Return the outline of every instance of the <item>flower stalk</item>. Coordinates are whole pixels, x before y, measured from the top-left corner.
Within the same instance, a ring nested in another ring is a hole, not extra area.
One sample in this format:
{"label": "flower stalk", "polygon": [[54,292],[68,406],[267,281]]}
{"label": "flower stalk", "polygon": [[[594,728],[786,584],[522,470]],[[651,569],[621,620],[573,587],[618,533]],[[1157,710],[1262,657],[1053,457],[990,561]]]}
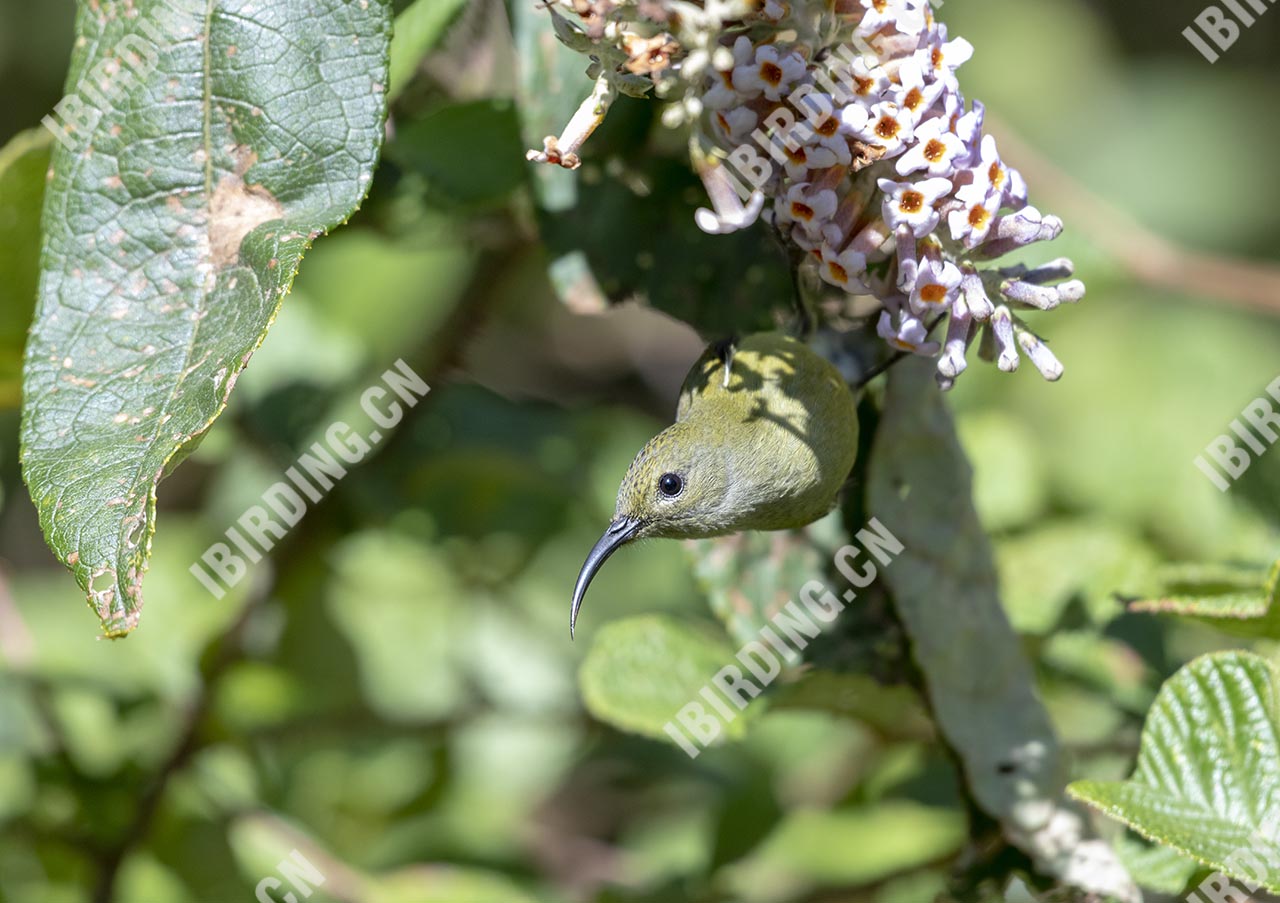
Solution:
{"label": "flower stalk", "polygon": [[697,209],[696,223],[715,235],[749,227],[759,218],[773,226],[821,281],[849,298],[871,295],[880,305],[875,330],[891,348],[936,359],[936,380],[947,389],[966,368],[965,358],[973,343],[1003,371],[1013,372],[1024,355],[1049,381],[1061,377],[1063,366],[1021,316],[1081,300],[1085,288],[1064,258],[1031,269],[990,265],[1012,251],[1059,236],[1063,222],[1029,204],[1029,186],[984,130],[985,107],[962,96],[957,73],[975,49],[937,20],[928,0],[772,0],[755,3],[671,0],[557,0],[563,8],[589,14],[582,31],[574,32],[557,12],[557,32],[565,43],[597,59],[597,86],[564,133],[529,158],[574,168],[581,147],[619,89],[631,94],[648,87],[667,104],[662,121],[689,130],[692,164],[704,182],[712,206]]}

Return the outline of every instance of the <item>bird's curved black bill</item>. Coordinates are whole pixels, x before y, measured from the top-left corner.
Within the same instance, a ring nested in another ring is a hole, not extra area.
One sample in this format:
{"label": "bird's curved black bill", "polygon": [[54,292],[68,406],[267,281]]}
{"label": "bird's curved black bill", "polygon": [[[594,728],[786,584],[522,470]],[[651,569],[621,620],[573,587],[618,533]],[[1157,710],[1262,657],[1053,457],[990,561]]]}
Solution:
{"label": "bird's curved black bill", "polygon": [[595,575],[609,557],[620,547],[632,539],[640,526],[639,521],[629,518],[619,518],[613,522],[594,546],[587,557],[576,582],[571,605],[570,626],[571,638],[573,637],[578,613],[588,588]]}

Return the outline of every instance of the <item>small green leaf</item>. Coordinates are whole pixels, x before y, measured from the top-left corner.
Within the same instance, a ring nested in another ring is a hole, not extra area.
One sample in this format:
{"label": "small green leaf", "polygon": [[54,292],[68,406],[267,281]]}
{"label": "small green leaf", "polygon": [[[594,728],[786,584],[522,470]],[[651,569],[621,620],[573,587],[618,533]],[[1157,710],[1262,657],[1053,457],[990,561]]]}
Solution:
{"label": "small green leaf", "polygon": [[[50,548],[73,572],[109,637],[126,634],[138,624],[155,515],[157,485],[206,432],[223,408],[240,372],[264,337],[311,241],[349,218],[369,188],[384,133],[390,14],[387,0],[210,0],[206,3],[136,0],[129,15],[108,15],[96,4],[81,4],[68,87],[74,93],[99,65],[111,66],[123,39],[155,50],[154,64],[115,80],[118,102],[81,123],[55,150],[44,208],[40,296],[24,369],[23,459],[25,476]],[[150,43],[157,32],[186,35],[183,40]]]}
{"label": "small green leaf", "polygon": [[1002,598],[1015,629],[1024,634],[1044,635],[1057,626],[1069,603],[1079,598],[1093,623],[1105,623],[1124,610],[1113,594],[1140,587],[1157,565],[1155,553],[1132,532],[1105,521],[1071,520],[1051,523],[998,544],[997,553]]}
{"label": "small green leaf", "polygon": [[20,380],[22,354],[36,299],[39,270],[40,213],[51,152],[52,136],[45,128],[19,133],[0,152],[0,409],[16,406],[21,395]]}
{"label": "small green leaf", "polygon": [[730,883],[745,901],[788,899],[807,885],[854,886],[873,883],[955,853],[966,840],[966,818],[956,810],[923,807],[914,803],[897,801],[857,808],[828,811],[804,809],[792,810],[747,861],[730,868]]}
{"label": "small green leaf", "polygon": [[463,643],[459,609],[452,602],[465,594],[438,550],[389,532],[370,531],[349,536],[334,552],[335,575],[328,585],[327,608],[338,628],[350,642],[358,662],[364,696],[375,711],[391,721],[421,721],[444,718],[461,704],[464,694],[460,664],[456,652]]}
{"label": "small green leaf", "polygon": [[1200,867],[1196,861],[1181,854],[1167,846],[1145,842],[1127,833],[1112,843],[1121,860],[1138,883],[1145,888],[1169,895],[1180,895]]}
{"label": "small green leaf", "polygon": [[771,711],[790,709],[819,710],[858,720],[893,738],[933,739],[933,725],[918,693],[912,688],[902,685],[882,685],[869,675],[854,673],[839,673],[822,669],[815,669],[796,682],[784,685],[771,699]]}
{"label": "small green leaf", "polygon": [[[593,716],[620,729],[655,738],[671,739],[662,728],[688,703],[701,703],[711,717],[720,720],[699,694],[719,670],[734,661],[734,651],[719,639],[665,616],[644,616],[610,623],[599,630],[578,676],[585,705]],[[745,732],[745,718],[739,717],[723,725],[728,736],[738,738]]]}
{"label": "small green leaf", "polygon": [[[618,172],[607,177],[590,160],[582,166],[583,180],[575,206],[555,212],[543,210],[541,234],[555,257],[581,251],[604,295],[613,303],[640,300],[687,323],[710,337],[774,328],[778,311],[789,311],[794,291],[785,255],[763,221],[733,234],[709,235],[696,226],[695,209],[709,205],[704,187],[684,160],[649,153],[630,162],[616,161]],[[615,104],[610,116],[624,112],[624,104]]]}
{"label": "small green leaf", "polygon": [[960,438],[970,461],[974,462],[974,504],[984,525],[989,532],[1008,530],[1030,522],[1048,507],[1048,488],[1044,462],[1037,449],[1035,434],[1020,420],[1003,410],[985,410],[960,418],[957,425]]}
{"label": "small green leaf", "polygon": [[[425,178],[429,202],[467,208],[481,208],[499,204],[524,183],[527,168],[519,162],[523,154],[518,121],[513,105],[506,100],[481,100],[443,106],[409,122],[400,124],[395,142],[389,147],[389,155],[406,168],[421,174]],[[484,154],[474,153],[476,146],[487,148]]]}
{"label": "small green leaf", "polygon": [[1129,780],[1119,782],[1079,781],[1069,787],[1071,794],[1130,826],[1141,835],[1170,847],[1234,878],[1263,884],[1280,893],[1280,765],[1280,715],[1276,669],[1263,658],[1246,652],[1226,652],[1203,656],[1180,670],[1162,687],[1144,725],[1136,770]]}
{"label": "small green leaf", "polygon": [[388,99],[393,102],[404,90],[429,52],[437,46],[466,4],[467,0],[417,0],[395,18],[394,33],[390,46],[389,90]]}
{"label": "small green leaf", "polygon": [[1250,638],[1280,638],[1280,578],[1280,560],[1269,569],[1226,564],[1184,564],[1163,568],[1155,576],[1156,590],[1149,598],[1129,603],[1130,610],[1137,612],[1170,613],[1191,617],[1230,634]]}

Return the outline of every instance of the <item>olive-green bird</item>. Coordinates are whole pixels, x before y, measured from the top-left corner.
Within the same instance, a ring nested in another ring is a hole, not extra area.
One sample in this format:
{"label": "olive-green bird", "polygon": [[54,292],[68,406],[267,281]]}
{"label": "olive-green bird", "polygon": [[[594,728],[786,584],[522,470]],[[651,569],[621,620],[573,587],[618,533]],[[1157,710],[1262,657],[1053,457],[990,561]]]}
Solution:
{"label": "olive-green bird", "polygon": [[856,459],[858,431],[855,397],[835,367],[801,341],[779,332],[754,334],[732,345],[712,345],[693,366],[682,388],[675,422],[644,445],[621,483],[612,522],[585,560],[573,593],[570,622],[571,636],[588,586],[604,562],[622,545],[641,538],[703,538],[750,530],[776,530],[803,527],[831,511]]}

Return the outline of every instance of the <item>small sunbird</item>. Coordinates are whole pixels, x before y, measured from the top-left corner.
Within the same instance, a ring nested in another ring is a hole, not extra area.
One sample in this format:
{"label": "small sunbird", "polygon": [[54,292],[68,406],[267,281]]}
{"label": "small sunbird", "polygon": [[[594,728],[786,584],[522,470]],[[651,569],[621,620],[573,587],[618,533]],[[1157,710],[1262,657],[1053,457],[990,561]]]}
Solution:
{"label": "small sunbird", "polygon": [[612,522],[587,556],[574,588],[569,621],[572,637],[581,603],[594,576],[609,557],[625,543],[644,538],[706,538],[744,531],[792,529],[807,525],[830,512],[855,463],[858,434],[856,397],[835,367],[800,340],[780,332],[752,334],[737,342],[712,344],[696,362],[682,386],[675,422],[648,442],[632,462],[620,486]]}

